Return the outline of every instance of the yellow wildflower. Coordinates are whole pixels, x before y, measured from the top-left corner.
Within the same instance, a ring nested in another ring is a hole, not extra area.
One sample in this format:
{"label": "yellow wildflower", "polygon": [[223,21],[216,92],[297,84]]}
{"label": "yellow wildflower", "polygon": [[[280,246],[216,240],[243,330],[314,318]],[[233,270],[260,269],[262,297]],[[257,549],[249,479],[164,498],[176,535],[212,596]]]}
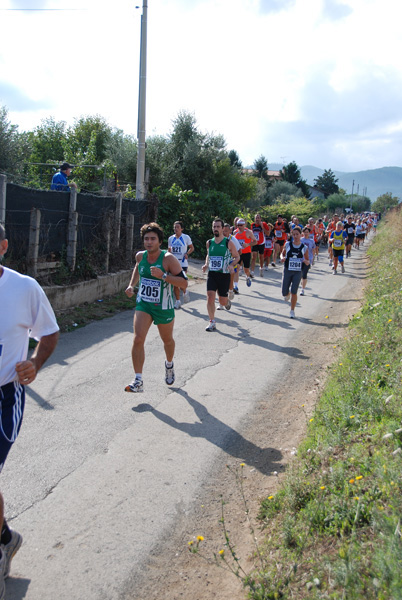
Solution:
{"label": "yellow wildflower", "polygon": [[193,545],[193,541],[189,541],[188,544],[189,546]]}
{"label": "yellow wildflower", "polygon": [[271,500],[275,497],[273,496],[272,495],[268,497],[268,500]]}
{"label": "yellow wildflower", "polygon": [[200,535],[198,536],[197,537],[197,541],[203,541],[204,539],[204,537]]}
{"label": "yellow wildflower", "polygon": [[353,478],[349,480],[350,485],[351,484],[354,484],[355,480]]}
{"label": "yellow wildflower", "polygon": [[224,549],[223,549],[219,551],[219,554],[222,555],[224,554]]}
{"label": "yellow wildflower", "polygon": [[359,501],[359,497],[357,496],[354,497],[355,500]]}
{"label": "yellow wildflower", "polygon": [[320,489],[323,490],[325,489],[325,486],[321,486]]}
{"label": "yellow wildflower", "polygon": [[313,418],[312,418],[308,421],[311,422],[315,419]]}
{"label": "yellow wildflower", "polygon": [[240,466],[243,467],[245,466],[245,463],[241,463]]}
{"label": "yellow wildflower", "polygon": [[352,415],[348,418],[353,419],[355,418],[355,415]]}
{"label": "yellow wildflower", "polygon": [[359,480],[363,478],[363,476],[360,476],[360,475],[356,477],[356,480]]}

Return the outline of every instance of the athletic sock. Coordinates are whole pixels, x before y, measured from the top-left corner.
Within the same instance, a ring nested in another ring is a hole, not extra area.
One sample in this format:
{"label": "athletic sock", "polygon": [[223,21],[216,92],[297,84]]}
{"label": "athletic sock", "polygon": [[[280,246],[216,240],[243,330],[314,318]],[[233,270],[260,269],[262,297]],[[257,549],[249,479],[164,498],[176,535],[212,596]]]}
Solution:
{"label": "athletic sock", "polygon": [[5,519],[4,518],[3,527],[1,533],[1,544],[6,545],[11,541],[11,532]]}
{"label": "athletic sock", "polygon": [[136,372],[135,377],[135,379],[143,381],[142,380],[142,373],[137,374]]}
{"label": "athletic sock", "polygon": [[169,362],[166,360],[165,362],[165,366],[168,368],[172,368],[173,366],[173,361]]}

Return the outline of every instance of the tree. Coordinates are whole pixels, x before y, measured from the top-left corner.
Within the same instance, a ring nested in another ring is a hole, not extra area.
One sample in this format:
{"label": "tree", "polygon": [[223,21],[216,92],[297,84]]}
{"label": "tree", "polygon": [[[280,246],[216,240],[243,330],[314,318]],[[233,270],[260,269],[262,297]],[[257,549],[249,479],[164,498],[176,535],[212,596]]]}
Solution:
{"label": "tree", "polygon": [[346,195],[339,193],[332,193],[326,198],[324,202],[329,212],[334,212],[338,210],[344,212],[346,207],[350,206],[350,201]]}
{"label": "tree", "polygon": [[268,181],[268,163],[266,158],[262,155],[260,155],[254,162],[253,166],[255,173],[253,174],[257,177],[262,178]]}
{"label": "tree", "polygon": [[242,163],[237,152],[234,150],[230,150],[228,154],[229,159],[232,166],[239,169],[242,169]]}
{"label": "tree", "polygon": [[288,202],[292,199],[301,197],[303,195],[300,189],[295,185],[286,181],[278,181],[272,184],[268,192],[268,196],[271,204],[275,203],[280,199],[281,202]]}
{"label": "tree", "polygon": [[288,165],[283,167],[282,172],[283,173],[282,178],[283,180],[292,184],[299,188],[305,197],[309,197],[310,191],[306,180],[302,179],[300,169],[297,164],[297,163],[293,161],[288,164]]}
{"label": "tree", "polygon": [[12,124],[8,119],[8,112],[5,106],[0,107],[0,170],[6,172],[17,174],[22,170],[24,162],[28,158],[29,152],[29,141],[26,135],[18,132],[18,126]]}
{"label": "tree", "polygon": [[376,198],[376,200],[371,207],[374,212],[384,212],[392,208],[396,207],[399,203],[399,197],[392,196],[392,192],[388,192]]}
{"label": "tree", "polygon": [[339,188],[337,184],[338,180],[335,176],[331,169],[327,170],[324,170],[323,174],[315,179],[314,182],[315,186],[323,192],[326,199],[330,194],[339,193]]}

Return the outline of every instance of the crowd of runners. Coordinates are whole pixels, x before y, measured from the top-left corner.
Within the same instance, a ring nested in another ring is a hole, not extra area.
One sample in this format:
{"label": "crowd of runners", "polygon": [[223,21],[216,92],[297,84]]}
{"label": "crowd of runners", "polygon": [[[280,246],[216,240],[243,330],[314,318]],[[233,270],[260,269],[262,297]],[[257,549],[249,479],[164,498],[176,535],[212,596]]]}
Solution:
{"label": "crowd of runners", "polygon": [[[359,249],[372,229],[377,227],[378,214],[334,215],[328,221],[326,216],[317,219],[310,217],[304,226],[296,215],[289,222],[280,214],[273,224],[263,221],[260,214],[256,214],[253,222],[248,224],[243,217],[236,217],[232,225],[217,217],[212,221],[212,236],[206,243],[206,255],[202,270],[207,276],[207,310],[209,321],[206,328],[206,332],[215,332],[216,328],[215,310],[230,310],[235,296],[240,294],[239,280],[242,273],[245,278],[246,287],[250,288],[255,277],[263,277],[270,267],[276,268],[283,264],[281,292],[285,302],[290,302],[289,318],[294,319],[299,290],[301,283],[300,295],[305,295],[309,271],[317,260],[321,260],[320,249],[327,248],[329,265],[334,275],[345,272],[345,260],[351,256],[352,248]],[[192,240],[184,231],[183,222],[177,221],[173,224],[174,234],[168,238],[168,251],[161,249],[164,234],[160,226],[154,222],[144,225],[140,231],[145,250],[137,253],[135,266],[126,293],[129,298],[133,296],[138,285],[134,323],[134,337],[132,349],[132,359],[135,379],[124,389],[129,392],[143,392],[142,372],[145,359],[144,345],[147,334],[152,323],[156,324],[165,349],[165,383],[172,386],[175,380],[173,359],[175,344],[173,337],[175,311],[179,310],[183,302],[189,302],[188,282],[186,274],[189,255],[195,250]]]}

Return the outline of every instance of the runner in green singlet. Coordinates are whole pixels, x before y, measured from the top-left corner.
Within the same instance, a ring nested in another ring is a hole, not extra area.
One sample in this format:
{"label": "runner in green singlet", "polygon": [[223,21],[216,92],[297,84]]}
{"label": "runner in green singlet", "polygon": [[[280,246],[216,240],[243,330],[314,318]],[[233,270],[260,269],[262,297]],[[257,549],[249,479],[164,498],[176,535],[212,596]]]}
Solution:
{"label": "runner in green singlet", "polygon": [[145,357],[144,347],[146,336],[153,321],[158,328],[159,334],[164,344],[166,357],[165,366],[165,381],[167,385],[172,385],[175,380],[173,361],[175,345],[173,337],[174,315],[174,300],[173,287],[177,286],[185,291],[187,287],[187,279],[177,258],[171,253],[160,248],[163,241],[163,231],[159,225],[155,223],[145,224],[141,229],[141,235],[145,250],[137,253],[136,258],[136,264],[129,285],[125,291],[127,297],[132,297],[134,293],[134,286],[139,282],[136,307],[134,318],[134,337],[132,351],[132,358],[135,375],[135,380],[124,389],[128,392],[143,392],[142,374]]}

